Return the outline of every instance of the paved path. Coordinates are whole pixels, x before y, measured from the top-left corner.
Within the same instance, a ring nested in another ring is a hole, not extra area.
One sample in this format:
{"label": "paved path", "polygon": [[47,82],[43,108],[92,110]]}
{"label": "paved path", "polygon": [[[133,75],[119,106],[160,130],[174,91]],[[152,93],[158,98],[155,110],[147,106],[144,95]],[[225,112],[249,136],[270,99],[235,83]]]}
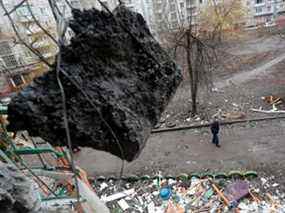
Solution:
{"label": "paved path", "polygon": [[215,83],[215,87],[219,89],[221,89],[227,86],[230,86],[232,83],[238,85],[254,79],[260,76],[263,76],[270,73],[272,70],[270,68],[284,60],[285,60],[285,52],[278,57],[272,60],[261,66],[250,71],[246,71],[240,72],[237,74],[225,80],[221,81]]}
{"label": "paved path", "polygon": [[[131,163],[126,163],[125,174],[149,174],[159,170],[166,174],[176,174],[182,172],[204,171],[206,169],[212,170],[227,171],[233,169],[258,169],[260,165],[266,165],[269,167],[285,168],[285,143],[284,139],[285,133],[285,119],[273,121],[256,123],[253,127],[246,124],[228,128],[223,127],[221,131],[221,148],[217,148],[210,143],[211,138],[208,129],[179,131],[152,135],[143,151],[138,159]],[[118,158],[105,153],[85,148],[77,158],[77,163],[88,171],[92,175],[101,175],[118,174],[120,170],[121,162]]]}

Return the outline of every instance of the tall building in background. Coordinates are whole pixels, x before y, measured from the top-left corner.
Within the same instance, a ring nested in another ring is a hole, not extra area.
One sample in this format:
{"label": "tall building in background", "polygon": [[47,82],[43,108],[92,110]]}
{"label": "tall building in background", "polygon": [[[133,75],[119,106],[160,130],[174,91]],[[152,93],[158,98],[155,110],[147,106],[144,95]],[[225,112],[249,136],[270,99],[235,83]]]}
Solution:
{"label": "tall building in background", "polygon": [[[139,13],[143,16],[151,30],[154,34],[155,28],[155,24],[153,10],[153,6],[152,1],[154,0],[121,0],[121,1],[126,7],[135,12]],[[102,10],[104,9],[100,4],[98,1],[90,0],[80,0],[82,7],[86,9],[89,9],[93,7]],[[117,0],[102,0],[102,3],[106,6],[112,11],[113,10],[119,5],[119,1]]]}
{"label": "tall building in background", "polygon": [[[1,80],[0,93],[6,93],[14,89],[17,90],[19,86],[29,82],[34,78],[44,73],[48,68],[46,64],[44,63],[18,40],[6,15],[4,17],[4,12],[2,8],[0,10],[0,76]],[[57,52],[57,46],[45,33],[37,24],[30,12],[32,11],[37,21],[52,35],[56,38],[56,25],[54,17],[47,0],[29,0],[29,5],[23,3],[15,12],[11,13],[15,25],[22,39],[45,58],[45,60],[52,64]],[[57,5],[60,11],[64,14],[67,19],[71,18],[71,8],[67,5],[65,0],[57,0]],[[10,11],[22,1],[20,0],[4,0],[4,4],[7,10]],[[80,1],[78,0],[70,0],[71,5],[77,8],[81,8]],[[72,33],[68,30],[67,37],[70,37]]]}
{"label": "tall building in background", "polygon": [[154,17],[156,24],[156,30],[159,32],[166,30],[172,29],[176,29],[177,27],[187,23],[188,24],[190,23],[194,25],[198,23],[198,17],[201,9],[208,3],[207,0],[151,0],[153,1],[153,5]]}
{"label": "tall building in background", "polygon": [[283,0],[246,0],[246,4],[249,9],[249,17],[247,25],[250,26],[258,26],[263,25],[268,26],[272,26],[276,24],[275,22],[279,17],[284,15],[285,13],[285,1]]}

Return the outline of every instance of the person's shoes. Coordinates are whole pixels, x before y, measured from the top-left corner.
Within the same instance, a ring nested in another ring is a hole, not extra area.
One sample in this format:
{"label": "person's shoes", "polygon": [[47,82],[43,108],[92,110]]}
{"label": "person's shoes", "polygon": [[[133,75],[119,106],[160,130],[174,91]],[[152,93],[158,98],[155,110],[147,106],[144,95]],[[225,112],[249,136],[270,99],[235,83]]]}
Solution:
{"label": "person's shoes", "polygon": [[218,144],[216,144],[216,147],[220,148],[221,146]]}

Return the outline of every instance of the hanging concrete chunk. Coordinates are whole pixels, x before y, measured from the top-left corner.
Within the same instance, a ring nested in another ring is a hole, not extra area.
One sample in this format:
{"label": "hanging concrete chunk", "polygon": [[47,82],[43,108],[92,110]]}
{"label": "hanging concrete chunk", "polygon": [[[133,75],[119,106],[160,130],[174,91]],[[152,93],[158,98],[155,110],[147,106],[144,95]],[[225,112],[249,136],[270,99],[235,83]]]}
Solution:
{"label": "hanging concrete chunk", "polygon": [[[143,18],[140,14],[132,12],[123,7],[119,7],[114,12],[114,17],[108,13],[94,9],[84,11],[74,10],[70,26],[75,34],[71,41],[71,44],[63,48],[61,67],[70,77],[60,73],[66,95],[67,113],[73,145],[83,146],[106,151],[129,161],[135,159],[143,148],[150,134],[151,130],[156,124],[169,101],[182,79],[181,72],[152,36]],[[50,72],[39,78],[12,99],[8,111],[10,124],[7,129],[11,131],[26,130],[33,136],[39,136],[53,145],[67,145],[63,119],[61,93],[57,83],[55,69]],[[120,150],[116,137],[122,148]],[[110,127],[114,133],[110,132]]]}

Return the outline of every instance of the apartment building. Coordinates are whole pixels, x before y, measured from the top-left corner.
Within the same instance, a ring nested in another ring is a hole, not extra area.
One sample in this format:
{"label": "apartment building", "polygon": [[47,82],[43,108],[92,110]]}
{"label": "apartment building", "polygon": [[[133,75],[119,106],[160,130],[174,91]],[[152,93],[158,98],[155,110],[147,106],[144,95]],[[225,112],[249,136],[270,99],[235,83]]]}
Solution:
{"label": "apartment building", "polygon": [[[3,15],[4,11],[0,8],[0,74],[1,81],[0,92],[2,94],[17,89],[18,86],[26,83],[48,70],[48,67],[34,54],[27,48],[19,42],[15,34],[7,17]],[[57,51],[57,47],[54,43],[37,24],[30,12],[31,9],[37,21],[56,38],[56,24],[47,0],[29,0],[29,5],[23,4],[14,11],[11,16],[18,31],[22,39],[34,49],[40,53],[49,63],[53,63]],[[57,6],[65,16],[67,19],[71,17],[71,10],[64,0],[57,0]],[[20,0],[4,0],[5,8],[10,11],[22,1]],[[81,8],[79,0],[71,0],[70,2],[73,7]],[[66,34],[70,37],[72,34]]]}
{"label": "apartment building", "polygon": [[[153,6],[152,1],[154,0],[121,0],[121,1],[126,7],[135,12],[142,14],[142,15],[146,21],[151,30],[154,32],[155,26],[154,16],[153,11]],[[102,7],[98,1],[90,0],[80,0],[82,7],[86,9],[89,9],[93,7],[98,9],[101,10],[105,8],[102,8]],[[120,1],[116,0],[101,0],[104,5],[108,7],[111,11],[117,7]]]}
{"label": "apartment building", "polygon": [[249,9],[249,14],[247,24],[247,26],[261,26],[259,25],[271,26],[275,25],[275,21],[281,16],[285,13],[285,0],[246,0],[246,4]]}
{"label": "apartment building", "polygon": [[168,29],[174,29],[184,24],[188,24],[190,23],[194,25],[198,23],[198,18],[202,8],[206,5],[207,5],[208,1],[206,0],[153,0],[153,7],[154,15],[156,22],[156,26],[158,31],[162,31]]}

